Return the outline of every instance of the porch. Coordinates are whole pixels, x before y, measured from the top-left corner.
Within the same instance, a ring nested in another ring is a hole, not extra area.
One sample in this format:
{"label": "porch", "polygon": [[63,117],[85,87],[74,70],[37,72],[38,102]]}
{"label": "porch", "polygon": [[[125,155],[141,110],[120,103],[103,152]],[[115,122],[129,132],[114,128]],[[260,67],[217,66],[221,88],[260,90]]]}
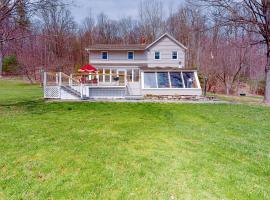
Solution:
{"label": "porch", "polygon": [[[125,71],[117,71],[117,73],[103,73],[95,72],[97,73],[74,74],[68,75],[62,72],[45,72],[43,84],[44,88],[44,98],[49,99],[57,99],[76,100],[74,99],[83,100],[99,98],[123,98],[133,96],[139,96],[140,84],[128,81],[127,74]],[[138,93],[134,94],[134,87]]]}

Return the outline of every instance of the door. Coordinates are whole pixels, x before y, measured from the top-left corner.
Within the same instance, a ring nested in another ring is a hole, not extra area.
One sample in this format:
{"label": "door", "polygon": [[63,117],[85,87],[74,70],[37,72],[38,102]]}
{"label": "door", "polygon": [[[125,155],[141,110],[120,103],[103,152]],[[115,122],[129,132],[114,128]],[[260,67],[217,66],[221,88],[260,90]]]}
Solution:
{"label": "door", "polygon": [[117,72],[119,79],[119,85],[121,86],[125,86],[126,84],[126,70],[124,69],[118,69]]}

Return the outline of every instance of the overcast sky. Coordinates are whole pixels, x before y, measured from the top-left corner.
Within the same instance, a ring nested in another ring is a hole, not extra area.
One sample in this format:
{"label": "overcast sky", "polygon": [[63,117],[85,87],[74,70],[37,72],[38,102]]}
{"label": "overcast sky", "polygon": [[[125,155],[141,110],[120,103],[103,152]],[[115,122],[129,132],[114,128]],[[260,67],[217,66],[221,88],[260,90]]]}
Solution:
{"label": "overcast sky", "polygon": [[[76,21],[79,23],[92,11],[93,16],[95,16],[100,13],[102,12],[109,16],[110,18],[114,19],[118,19],[125,16],[130,16],[134,18],[137,18],[138,16],[137,12],[139,3],[141,0],[73,0],[74,4],[74,5],[71,6],[71,11]],[[163,0],[164,8],[167,13],[168,13],[170,7],[174,8],[175,9],[185,0]]]}

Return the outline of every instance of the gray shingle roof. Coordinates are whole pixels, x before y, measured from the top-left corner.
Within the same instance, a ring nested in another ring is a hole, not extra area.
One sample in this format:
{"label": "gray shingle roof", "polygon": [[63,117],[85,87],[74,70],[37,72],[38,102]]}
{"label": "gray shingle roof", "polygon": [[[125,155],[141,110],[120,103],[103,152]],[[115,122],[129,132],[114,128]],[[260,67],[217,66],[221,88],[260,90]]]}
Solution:
{"label": "gray shingle roof", "polygon": [[95,44],[97,45],[92,45],[88,48],[86,49],[89,50],[146,50],[144,49],[148,46],[147,45],[137,44]]}

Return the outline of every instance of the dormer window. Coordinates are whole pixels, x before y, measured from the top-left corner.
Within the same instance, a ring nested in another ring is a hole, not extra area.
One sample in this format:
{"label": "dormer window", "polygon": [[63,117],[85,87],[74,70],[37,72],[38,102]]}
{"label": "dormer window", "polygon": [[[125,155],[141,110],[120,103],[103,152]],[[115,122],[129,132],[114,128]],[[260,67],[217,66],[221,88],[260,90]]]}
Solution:
{"label": "dormer window", "polygon": [[128,56],[127,54],[128,60],[133,60],[134,58],[134,53],[135,52],[132,51],[128,52]]}
{"label": "dormer window", "polygon": [[178,58],[178,52],[177,51],[173,51],[172,54],[172,58],[173,60],[177,60]]}
{"label": "dormer window", "polygon": [[101,53],[101,57],[103,60],[107,60],[108,58],[108,52],[103,52]]}
{"label": "dormer window", "polygon": [[159,60],[160,58],[160,53],[161,52],[157,51],[155,53],[155,60]]}

